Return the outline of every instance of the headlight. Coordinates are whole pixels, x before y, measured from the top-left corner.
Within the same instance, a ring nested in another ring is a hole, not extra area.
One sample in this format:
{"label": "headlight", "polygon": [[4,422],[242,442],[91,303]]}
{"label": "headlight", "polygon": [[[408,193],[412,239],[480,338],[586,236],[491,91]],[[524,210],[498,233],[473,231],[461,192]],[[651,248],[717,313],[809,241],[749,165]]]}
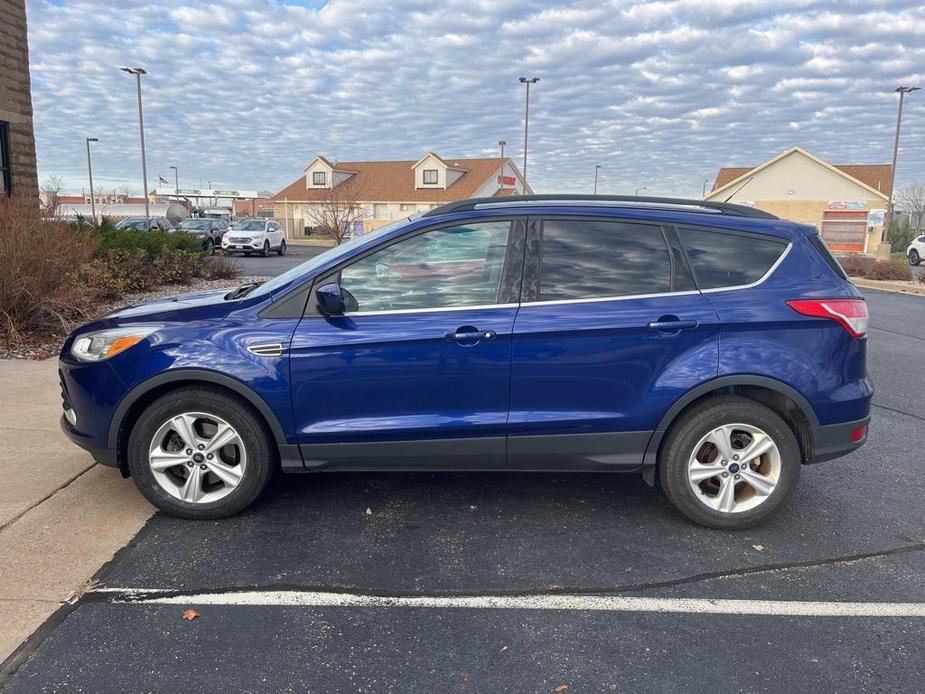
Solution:
{"label": "headlight", "polygon": [[140,325],[121,328],[114,328],[86,334],[81,336],[75,340],[71,348],[71,355],[80,361],[91,362],[105,360],[131,347],[160,329],[160,325]]}

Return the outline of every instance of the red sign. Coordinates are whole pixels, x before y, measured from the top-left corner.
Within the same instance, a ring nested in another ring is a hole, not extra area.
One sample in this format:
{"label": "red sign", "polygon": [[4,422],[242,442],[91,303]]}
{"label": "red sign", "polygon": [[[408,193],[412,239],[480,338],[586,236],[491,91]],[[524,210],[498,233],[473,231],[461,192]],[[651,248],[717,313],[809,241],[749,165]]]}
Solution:
{"label": "red sign", "polygon": [[498,183],[505,185],[512,186],[512,187],[516,185],[516,178],[512,176],[508,176],[498,175]]}

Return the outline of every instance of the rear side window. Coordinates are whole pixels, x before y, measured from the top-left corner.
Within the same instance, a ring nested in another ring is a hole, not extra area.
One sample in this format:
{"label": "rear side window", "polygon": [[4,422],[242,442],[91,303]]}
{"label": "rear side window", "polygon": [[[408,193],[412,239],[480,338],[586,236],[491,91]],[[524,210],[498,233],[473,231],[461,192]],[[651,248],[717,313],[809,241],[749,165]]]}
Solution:
{"label": "rear side window", "polygon": [[671,263],[663,235],[659,226],[593,220],[544,220],[543,225],[538,301],[566,300],[662,293],[670,291]]}
{"label": "rear side window", "polygon": [[748,236],[715,231],[680,227],[678,233],[698,285],[702,289],[731,287],[751,284],[761,279],[781,256],[788,244],[766,237]]}
{"label": "rear side window", "polygon": [[847,279],[847,275],[837,260],[832,254],[822,239],[816,233],[808,237],[810,242],[816,249],[825,261],[837,275],[843,279]]}

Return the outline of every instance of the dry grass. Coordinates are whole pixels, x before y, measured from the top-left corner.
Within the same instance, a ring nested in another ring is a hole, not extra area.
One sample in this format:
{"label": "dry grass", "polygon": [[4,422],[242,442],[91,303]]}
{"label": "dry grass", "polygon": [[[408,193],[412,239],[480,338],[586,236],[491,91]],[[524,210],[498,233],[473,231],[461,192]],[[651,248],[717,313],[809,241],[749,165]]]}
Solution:
{"label": "dry grass", "polygon": [[38,209],[25,200],[14,198],[0,200],[0,338],[17,345],[27,334],[49,334],[65,330],[86,315],[86,311],[93,305],[95,298],[77,279],[78,270],[94,255],[97,243],[89,232],[72,228],[63,222],[43,220]]}
{"label": "dry grass", "polygon": [[840,259],[840,263],[847,274],[852,277],[859,277],[874,280],[889,280],[908,281],[912,279],[912,273],[907,263],[899,260],[891,260],[885,261],[863,256],[849,256]]}

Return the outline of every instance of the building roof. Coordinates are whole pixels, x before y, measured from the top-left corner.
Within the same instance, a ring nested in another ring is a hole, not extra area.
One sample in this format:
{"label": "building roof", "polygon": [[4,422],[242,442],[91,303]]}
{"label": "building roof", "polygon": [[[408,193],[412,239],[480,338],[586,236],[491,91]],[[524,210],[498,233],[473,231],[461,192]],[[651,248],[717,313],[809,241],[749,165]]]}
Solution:
{"label": "building roof", "polygon": [[[473,196],[484,184],[499,172],[507,158],[494,157],[481,159],[445,159],[447,166],[453,169],[465,169],[464,173],[446,189],[438,188],[416,189],[413,168],[416,162],[411,160],[364,162],[339,162],[332,167],[338,170],[347,170],[357,172],[341,185],[353,188],[352,194],[360,201],[405,202],[448,202]],[[277,201],[321,201],[329,194],[325,188],[307,188],[304,174],[272,197]]]}
{"label": "building roof", "polygon": [[[890,196],[890,181],[892,168],[890,164],[833,164],[833,168],[837,169],[851,177],[886,196]],[[712,188],[715,191],[744,176],[755,169],[763,165],[752,167],[723,167],[718,172]]]}

